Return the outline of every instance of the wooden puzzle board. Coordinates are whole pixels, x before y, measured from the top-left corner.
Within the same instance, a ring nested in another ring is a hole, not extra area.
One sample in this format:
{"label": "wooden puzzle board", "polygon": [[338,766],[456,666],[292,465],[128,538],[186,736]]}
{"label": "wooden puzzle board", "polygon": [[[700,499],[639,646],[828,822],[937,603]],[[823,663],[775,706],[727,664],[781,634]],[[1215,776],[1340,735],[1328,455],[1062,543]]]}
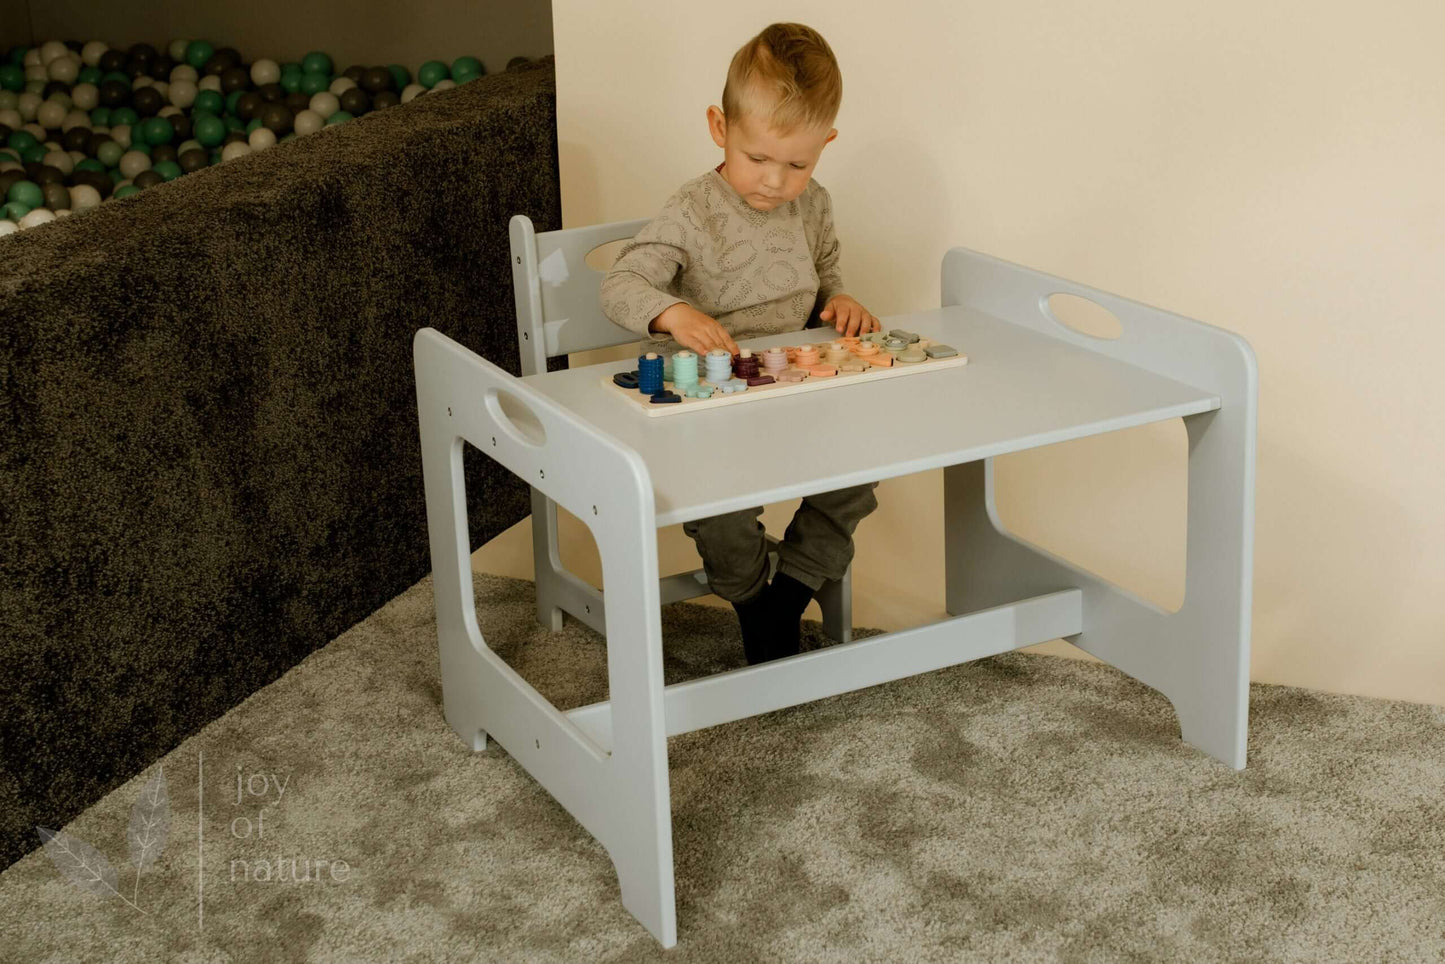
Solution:
{"label": "wooden puzzle board", "polygon": [[[862,372],[845,372],[840,370],[836,375],[816,378],[810,376],[799,382],[779,383],[750,387],[745,391],[726,394],[717,391],[709,398],[684,397],[677,403],[653,404],[649,396],[634,389],[623,388],[614,383],[611,375],[604,376],[601,381],[613,392],[651,418],[712,409],[798,393],[821,390],[866,382],[967,365],[968,356],[960,350],[955,356],[908,363],[895,360],[891,367],[872,367]],[[665,380],[664,388],[673,390],[673,382]],[[825,350],[829,342],[817,343],[820,351]],[[699,379],[701,385],[708,386],[712,384],[705,379]],[[794,365],[789,370],[798,370]]]}

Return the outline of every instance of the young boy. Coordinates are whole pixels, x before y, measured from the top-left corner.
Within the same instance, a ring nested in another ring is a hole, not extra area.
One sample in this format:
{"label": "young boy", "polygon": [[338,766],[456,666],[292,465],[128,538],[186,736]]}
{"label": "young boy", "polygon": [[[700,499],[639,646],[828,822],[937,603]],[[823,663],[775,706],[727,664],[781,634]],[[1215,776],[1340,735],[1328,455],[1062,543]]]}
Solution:
{"label": "young boy", "polygon": [[[725,157],[718,167],[684,184],[666,203],[661,213],[625,246],[601,286],[602,309],[612,322],[651,339],[657,351],[739,349],[734,339],[802,329],[814,317],[847,336],[878,330],[879,321],[843,290],[829,193],[810,177],[824,146],[838,135],[832,127],[841,99],[841,74],[830,47],[816,31],[799,23],[772,23],[735,53],[729,68],[721,105],[707,108],[708,130]],[[770,584],[760,506],[684,524],[684,530],[696,543],[712,592],[732,603],[739,616],[747,661],[751,664],[798,653],[801,615],[822,583],[843,577],[853,557],[852,535],[859,521],[876,508],[875,482],[805,497],[780,543],[778,571]]]}

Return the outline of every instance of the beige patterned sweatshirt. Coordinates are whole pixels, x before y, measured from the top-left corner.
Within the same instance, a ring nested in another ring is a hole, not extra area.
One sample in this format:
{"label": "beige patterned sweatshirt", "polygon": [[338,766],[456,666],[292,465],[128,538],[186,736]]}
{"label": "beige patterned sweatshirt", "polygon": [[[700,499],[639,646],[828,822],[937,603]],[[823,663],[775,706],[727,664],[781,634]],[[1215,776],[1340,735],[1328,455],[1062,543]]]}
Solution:
{"label": "beige patterned sweatshirt", "polygon": [[684,184],[665,204],[662,211],[624,247],[601,285],[601,305],[608,319],[671,352],[682,348],[668,334],[648,332],[649,323],[673,303],[684,302],[719,321],[735,339],[802,329],[830,298],[843,292],[830,194],[814,179],[797,199],[766,212],[756,211],[724,180],[719,167]]}

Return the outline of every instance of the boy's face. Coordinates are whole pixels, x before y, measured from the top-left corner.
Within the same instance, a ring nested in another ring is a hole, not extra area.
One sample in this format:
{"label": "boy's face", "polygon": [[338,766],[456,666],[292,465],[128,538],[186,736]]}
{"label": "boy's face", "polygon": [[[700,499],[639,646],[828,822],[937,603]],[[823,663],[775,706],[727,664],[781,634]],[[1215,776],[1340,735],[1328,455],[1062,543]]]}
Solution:
{"label": "boy's face", "polygon": [[771,129],[755,118],[738,118],[729,123],[720,108],[711,105],[708,109],[709,128],[714,142],[726,152],[722,175],[751,208],[761,211],[769,211],[800,196],[806,188],[824,146],[837,136],[837,130],[830,127],[801,128],[785,134]]}

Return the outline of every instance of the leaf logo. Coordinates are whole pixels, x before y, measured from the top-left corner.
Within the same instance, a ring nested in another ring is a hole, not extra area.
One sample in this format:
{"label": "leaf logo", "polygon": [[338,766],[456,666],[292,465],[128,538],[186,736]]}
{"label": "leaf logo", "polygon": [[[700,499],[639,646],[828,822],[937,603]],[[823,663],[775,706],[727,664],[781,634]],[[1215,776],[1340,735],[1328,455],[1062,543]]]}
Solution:
{"label": "leaf logo", "polygon": [[82,890],[101,895],[112,894],[142,913],[147,913],[137,904],[140,879],[143,872],[155,864],[167,842],[170,826],[169,796],[162,767],[144,786],[133,808],[127,832],[127,843],[130,860],[137,870],[131,897],[127,897],[118,890],[118,873],[103,854],[76,836],[37,827],[45,851],[64,877]]}

